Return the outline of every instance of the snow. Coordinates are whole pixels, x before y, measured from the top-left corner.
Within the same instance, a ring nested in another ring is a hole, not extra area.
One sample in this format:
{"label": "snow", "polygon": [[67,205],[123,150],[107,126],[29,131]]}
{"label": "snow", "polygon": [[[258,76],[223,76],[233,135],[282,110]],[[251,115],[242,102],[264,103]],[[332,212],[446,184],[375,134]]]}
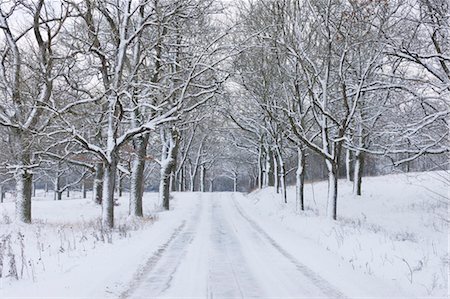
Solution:
{"label": "snow", "polygon": [[[307,271],[305,267],[293,262],[293,258],[288,258],[268,241],[264,235],[257,231],[251,223],[241,215],[236,201],[244,199],[241,194],[225,193],[206,193],[199,197],[196,204],[195,211],[187,221],[185,226],[166,249],[158,263],[139,279],[133,291],[129,293],[129,298],[160,297],[174,298],[185,297],[231,298],[246,297],[284,297],[341,296],[340,292],[312,271]],[[310,279],[313,272],[315,277]]]}
{"label": "snow", "polygon": [[[132,280],[142,261],[152,255],[165,240],[169,238],[172,231],[181,223],[188,213],[189,201],[179,203],[174,199],[176,210],[168,212],[159,211],[156,194],[146,193],[144,197],[144,212],[147,216],[142,220],[127,219],[128,197],[124,196],[119,199],[120,205],[116,207],[116,220],[119,228],[112,232],[101,231],[99,224],[100,220],[101,208],[87,199],[77,199],[57,201],[47,200],[42,196],[33,201],[33,225],[25,225],[7,224],[14,213],[14,207],[12,201],[0,205],[0,214],[2,218],[0,225],[0,241],[5,235],[12,234],[12,250],[15,254],[20,278],[18,281],[4,275],[0,280],[0,298],[10,297],[102,297],[106,296],[117,297]],[[22,266],[21,247],[18,238],[19,232],[24,238],[24,267],[23,276],[19,273]],[[4,274],[9,272],[5,269]]]}
{"label": "snow", "polygon": [[[81,297],[122,298],[163,297],[344,297],[408,298],[421,297],[446,298],[448,285],[448,173],[436,172],[364,178],[363,197],[353,197],[350,183],[339,181],[338,221],[331,221],[326,216],[327,182],[307,183],[305,201],[307,211],[295,213],[295,187],[288,187],[288,204],[283,204],[273,188],[268,188],[245,195],[238,193],[173,193],[170,212],[159,210],[157,193],[144,193],[144,219],[140,220],[128,217],[128,194],[119,198],[115,213],[117,228],[112,231],[100,229],[101,208],[88,199],[80,199],[80,194],[71,191],[72,198],[59,201],[48,200],[53,196],[40,190],[33,202],[33,225],[10,223],[14,213],[14,204],[10,195],[0,207],[0,256],[3,260],[3,275],[0,279],[0,297]],[[14,256],[19,278],[7,277],[12,256]],[[10,245],[3,241],[8,234],[11,239]]]}
{"label": "snow", "polygon": [[[327,189],[326,181],[305,185],[305,198],[306,212],[295,213],[295,187],[288,188],[288,205],[281,204],[281,194],[276,194],[274,189],[269,188],[252,193],[241,203],[252,216],[260,220],[262,227],[270,233],[277,223],[310,243],[316,244],[336,255],[336,259],[352,267],[354,271],[369,276],[393,282],[400,288],[411,291],[416,296],[425,296],[446,297],[448,290],[448,268],[449,264],[448,245],[448,192],[449,174],[444,172],[433,172],[429,173],[414,173],[364,178],[363,187],[363,196],[357,197],[352,194],[352,184],[343,180],[339,181],[338,221],[331,221],[325,218]],[[283,234],[274,232],[278,236]]]}

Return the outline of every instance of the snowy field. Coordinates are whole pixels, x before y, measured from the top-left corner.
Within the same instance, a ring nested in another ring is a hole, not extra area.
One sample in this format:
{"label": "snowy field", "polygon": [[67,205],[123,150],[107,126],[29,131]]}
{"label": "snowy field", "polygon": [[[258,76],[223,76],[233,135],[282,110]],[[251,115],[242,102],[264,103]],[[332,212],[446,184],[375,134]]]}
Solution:
{"label": "snowy field", "polygon": [[[115,298],[125,284],[129,284],[143,260],[152,255],[171,233],[185,216],[183,204],[177,205],[174,211],[166,212],[160,211],[157,205],[157,194],[150,193],[144,194],[144,212],[146,216],[141,220],[128,219],[128,195],[121,197],[115,211],[116,227],[114,231],[102,230],[100,226],[101,207],[95,204],[89,199],[81,199],[81,194],[71,193],[71,199],[67,199],[65,193],[62,201],[53,201],[51,193],[46,197],[44,192],[38,192],[32,206],[33,218],[33,225],[15,225],[9,220],[14,218],[14,204],[10,199],[0,205],[0,260],[3,260],[3,267],[0,263],[0,298],[7,297],[102,297],[109,295]],[[18,281],[11,272],[11,262],[14,260]]]}
{"label": "snowy field", "polygon": [[340,181],[338,208],[339,222],[325,220],[327,182],[307,184],[305,188],[305,198],[306,212],[295,213],[295,187],[288,188],[288,205],[282,204],[280,196],[272,189],[260,190],[250,194],[244,206],[255,217],[262,218],[261,224],[269,233],[274,222],[281,223],[286,228],[296,233],[301,238],[317,244],[336,255],[337,259],[343,264],[349,264],[356,272],[394,282],[404,289],[419,297],[444,297],[448,294],[449,264],[448,241],[449,226],[448,209],[450,176],[444,172],[433,172],[429,173],[414,173],[364,178],[362,197],[352,196],[352,184],[344,180]]}
{"label": "snowy field", "polygon": [[421,298],[425,297],[446,298],[448,290],[448,173],[428,173],[392,175],[365,179],[362,198],[351,196],[351,184],[341,181],[338,208],[339,221],[335,222],[324,218],[326,191],[326,181],[306,185],[306,212],[295,213],[294,188],[288,188],[288,205],[281,204],[280,196],[270,187],[245,196],[238,193],[174,193],[171,210],[165,213],[157,208],[157,194],[146,193],[144,199],[144,212],[146,216],[143,220],[127,219],[128,195],[121,197],[116,208],[117,228],[113,231],[101,230],[99,223],[100,207],[74,193],[71,198],[55,202],[41,191],[33,204],[34,225],[16,225],[10,222],[14,215],[14,205],[10,197],[0,207],[0,297],[108,297],[112,298],[173,297],[277,297]]}

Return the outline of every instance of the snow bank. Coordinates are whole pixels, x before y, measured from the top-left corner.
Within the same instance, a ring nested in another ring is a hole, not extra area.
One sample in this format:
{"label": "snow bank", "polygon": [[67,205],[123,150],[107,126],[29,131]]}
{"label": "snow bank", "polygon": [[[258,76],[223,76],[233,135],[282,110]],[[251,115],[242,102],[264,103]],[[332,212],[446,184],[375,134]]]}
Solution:
{"label": "snow bank", "polygon": [[131,282],[135,273],[144,260],[151,257],[185,218],[186,210],[189,206],[189,199],[179,202],[176,195],[173,203],[176,209],[168,212],[158,210],[157,194],[145,193],[144,198],[144,212],[146,216],[142,219],[128,219],[128,195],[119,198],[115,212],[116,230],[102,230],[100,221],[101,207],[89,200],[72,197],[70,200],[52,201],[50,194],[46,199],[43,193],[33,203],[32,209],[33,217],[33,225],[18,225],[10,222],[14,214],[14,204],[10,200],[0,205],[0,262],[0,291],[0,297],[53,297],[57,298],[68,297],[119,297]]}
{"label": "snow bank", "polygon": [[327,182],[310,183],[305,186],[305,201],[306,211],[295,212],[295,187],[288,187],[288,204],[282,204],[281,194],[277,194],[272,187],[250,193],[242,204],[250,214],[266,225],[275,220],[288,229],[295,232],[301,238],[310,240],[336,255],[336,258],[350,264],[354,271],[393,282],[403,288],[411,291],[418,296],[431,296],[446,297],[448,290],[448,269],[449,265],[448,242],[448,187],[450,183],[449,173],[444,172],[432,172],[428,173],[414,173],[364,178],[363,196],[359,197],[352,195],[352,184],[343,180],[339,182],[338,221],[331,221],[325,217]]}

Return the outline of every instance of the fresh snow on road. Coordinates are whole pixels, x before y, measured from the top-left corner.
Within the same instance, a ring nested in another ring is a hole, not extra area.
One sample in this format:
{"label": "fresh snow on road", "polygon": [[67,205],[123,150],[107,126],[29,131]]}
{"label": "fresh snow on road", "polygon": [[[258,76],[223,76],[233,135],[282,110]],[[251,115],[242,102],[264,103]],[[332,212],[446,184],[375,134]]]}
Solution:
{"label": "fresh snow on road", "polygon": [[294,258],[288,254],[253,223],[246,219],[235,201],[242,200],[242,195],[227,193],[208,193],[200,196],[193,205],[195,211],[182,226],[168,246],[164,248],[164,252],[156,265],[140,277],[138,281],[126,295],[132,298],[155,297],[217,297],[221,298],[262,297],[345,297],[342,293],[319,275],[301,264]]}

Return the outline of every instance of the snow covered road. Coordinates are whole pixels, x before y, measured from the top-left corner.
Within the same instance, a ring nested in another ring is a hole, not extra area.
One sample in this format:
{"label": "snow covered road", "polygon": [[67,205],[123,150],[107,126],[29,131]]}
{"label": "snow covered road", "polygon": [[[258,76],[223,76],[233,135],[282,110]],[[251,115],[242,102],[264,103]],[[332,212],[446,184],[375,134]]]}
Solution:
{"label": "snow covered road", "polygon": [[319,275],[296,259],[274,240],[255,222],[248,216],[239,204],[240,194],[224,193],[205,193],[198,196],[189,217],[174,232],[168,242],[163,245],[148,262],[146,269],[121,297],[125,298],[172,297],[231,297],[235,298],[250,297],[284,297],[309,298],[314,297],[341,298],[346,296]]}

